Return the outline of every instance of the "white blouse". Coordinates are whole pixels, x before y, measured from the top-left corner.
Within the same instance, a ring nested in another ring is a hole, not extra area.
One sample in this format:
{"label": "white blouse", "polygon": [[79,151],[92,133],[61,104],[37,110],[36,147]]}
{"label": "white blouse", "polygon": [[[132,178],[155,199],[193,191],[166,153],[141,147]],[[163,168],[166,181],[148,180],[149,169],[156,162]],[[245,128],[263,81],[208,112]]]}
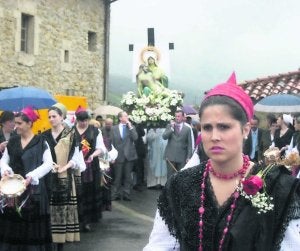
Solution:
{"label": "white blouse", "polygon": [[[153,228],[150,235],[148,244],[144,247],[143,251],[180,251],[180,246],[178,242],[170,233],[167,226],[157,210],[154,222]],[[285,233],[284,238],[282,242],[280,251],[295,251],[299,250],[300,244],[300,219],[295,220],[291,220]]]}
{"label": "white blouse", "polygon": [[[46,175],[48,173],[52,170],[53,162],[51,152],[48,144],[46,143],[48,147],[47,148],[44,152],[43,155],[43,163],[30,172],[26,174],[26,177],[30,177],[32,178],[31,183],[33,185],[38,185],[39,183],[39,179]],[[13,175],[14,173],[12,169],[8,164],[10,160],[10,156],[9,156],[7,148],[6,148],[0,162],[1,174],[2,176],[5,171],[8,171],[10,175]]]}

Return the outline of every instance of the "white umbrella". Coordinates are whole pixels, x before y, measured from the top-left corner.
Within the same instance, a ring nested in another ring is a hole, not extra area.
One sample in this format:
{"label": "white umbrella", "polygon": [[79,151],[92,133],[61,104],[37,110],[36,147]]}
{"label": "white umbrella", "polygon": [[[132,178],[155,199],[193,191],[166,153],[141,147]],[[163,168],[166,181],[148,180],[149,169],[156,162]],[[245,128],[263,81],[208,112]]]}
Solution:
{"label": "white umbrella", "polygon": [[94,116],[95,116],[102,115],[100,116],[109,115],[118,115],[118,113],[122,111],[122,109],[118,107],[110,105],[102,105],[98,107],[93,111]]}

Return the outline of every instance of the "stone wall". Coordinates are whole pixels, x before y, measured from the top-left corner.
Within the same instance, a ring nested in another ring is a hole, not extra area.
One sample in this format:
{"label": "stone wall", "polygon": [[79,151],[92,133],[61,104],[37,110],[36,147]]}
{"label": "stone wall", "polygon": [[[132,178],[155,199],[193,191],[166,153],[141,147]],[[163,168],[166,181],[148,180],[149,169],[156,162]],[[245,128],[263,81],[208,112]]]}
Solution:
{"label": "stone wall", "polygon": [[[45,89],[52,94],[86,96],[91,109],[95,108],[105,100],[104,82],[105,82],[105,18],[106,10],[104,0],[0,0],[0,87],[8,87],[17,85],[26,86],[33,86]],[[33,16],[34,24],[34,48],[32,53],[26,53],[21,51],[21,19],[22,13]],[[94,32],[97,37],[96,51],[88,51],[88,32]],[[65,54],[68,50],[69,57],[69,61],[65,62]]]}

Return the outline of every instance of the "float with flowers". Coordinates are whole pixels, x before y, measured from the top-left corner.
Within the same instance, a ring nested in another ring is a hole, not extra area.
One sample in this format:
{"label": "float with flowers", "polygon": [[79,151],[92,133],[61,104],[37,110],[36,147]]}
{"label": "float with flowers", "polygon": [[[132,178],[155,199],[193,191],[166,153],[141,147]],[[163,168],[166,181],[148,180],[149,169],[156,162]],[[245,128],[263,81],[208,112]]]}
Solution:
{"label": "float with flowers", "polygon": [[182,106],[183,102],[183,93],[176,90],[170,90],[168,87],[168,79],[161,68],[158,65],[158,61],[160,57],[158,49],[152,46],[148,46],[141,52],[141,63],[137,74],[136,75],[137,93],[130,91],[123,95],[121,102],[122,109],[128,113],[131,120],[137,124],[142,124],[146,127],[151,128],[165,127],[167,123],[175,117],[173,115],[177,108]]}

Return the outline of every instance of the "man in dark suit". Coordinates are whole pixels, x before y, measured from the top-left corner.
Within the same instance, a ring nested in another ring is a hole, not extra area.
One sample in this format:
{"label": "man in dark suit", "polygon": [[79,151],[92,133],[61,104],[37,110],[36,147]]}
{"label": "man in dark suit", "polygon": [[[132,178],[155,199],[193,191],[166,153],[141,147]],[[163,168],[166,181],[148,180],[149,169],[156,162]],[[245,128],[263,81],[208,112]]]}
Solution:
{"label": "man in dark suit", "polygon": [[167,178],[175,172],[174,168],[178,171],[183,168],[192,155],[192,135],[191,128],[184,123],[184,112],[178,109],[175,113],[175,121],[171,121],[171,123],[167,126],[165,131],[162,136],[164,140],[168,140],[167,147],[166,145],[164,156],[167,162],[168,168]]}
{"label": "man in dark suit", "polygon": [[260,141],[261,142],[263,131],[263,129],[259,128],[259,118],[254,115],[250,122],[251,126],[251,129],[246,140],[245,139],[244,147],[244,151],[243,149],[244,154],[248,155],[251,161],[256,162],[260,161],[262,159],[259,159],[259,150],[260,152],[259,146],[261,145]]}
{"label": "man in dark suit", "polygon": [[275,146],[274,139],[275,130],[278,128],[277,122],[277,118],[275,116],[273,117],[269,116],[269,118],[267,115],[268,123],[268,129],[264,130],[260,141],[258,158],[259,160],[263,160],[264,158],[263,153],[272,146],[273,147]]}
{"label": "man in dark suit", "polygon": [[[112,144],[118,152],[118,156],[114,164],[114,177],[112,189],[112,200],[120,200],[123,194],[123,200],[131,201],[130,194],[132,183],[132,178],[131,174],[134,162],[137,158],[137,155],[135,146],[134,141],[136,141],[138,137],[136,130],[129,120],[126,112],[123,111],[118,114],[119,124],[112,127]],[[123,189],[121,188],[123,183]]]}

